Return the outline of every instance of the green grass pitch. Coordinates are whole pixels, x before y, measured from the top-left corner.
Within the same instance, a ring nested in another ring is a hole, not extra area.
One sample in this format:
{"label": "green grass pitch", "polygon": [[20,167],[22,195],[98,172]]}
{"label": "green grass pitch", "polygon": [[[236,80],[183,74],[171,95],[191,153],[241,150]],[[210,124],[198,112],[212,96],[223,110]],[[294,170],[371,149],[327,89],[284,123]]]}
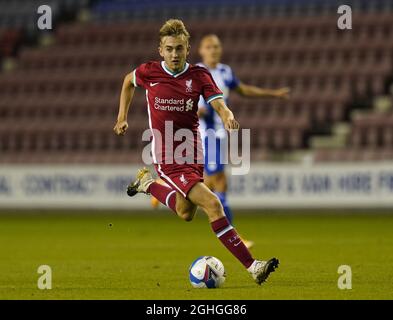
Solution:
{"label": "green grass pitch", "polygon": [[[240,263],[225,249],[212,232],[205,216],[200,211],[193,222],[183,222],[168,211],[160,210],[152,213],[122,214],[113,212],[58,214],[12,213],[0,214],[0,299],[393,299],[393,215],[373,213],[365,214],[286,214],[274,213],[261,215],[246,213],[237,213],[236,226],[242,235],[255,241],[256,245],[252,252],[255,257],[265,259],[275,256],[280,259],[281,265],[262,286],[256,285]],[[219,289],[192,289],[188,279],[188,268],[192,261],[200,255],[212,255],[218,257],[225,265],[227,277],[224,287]],[[52,290],[41,290],[37,289],[38,267],[45,264],[52,268]],[[352,267],[352,290],[339,290],[337,286],[339,266],[344,264]]]}

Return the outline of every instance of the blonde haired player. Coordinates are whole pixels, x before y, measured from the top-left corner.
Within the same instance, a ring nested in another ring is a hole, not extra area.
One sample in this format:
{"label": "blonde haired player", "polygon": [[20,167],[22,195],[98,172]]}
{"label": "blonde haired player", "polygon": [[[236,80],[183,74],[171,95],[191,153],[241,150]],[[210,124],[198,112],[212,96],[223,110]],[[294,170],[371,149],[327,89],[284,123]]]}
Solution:
{"label": "blonde haired player", "polygon": [[[127,117],[131,101],[136,87],[141,87],[146,90],[147,110],[149,117],[149,125],[153,135],[152,152],[155,168],[159,177],[166,182],[167,186],[155,182],[149,170],[144,168],[139,171],[135,180],[127,188],[128,195],[133,196],[138,193],[151,194],[162,203],[174,211],[178,216],[186,221],[192,221],[198,206],[206,213],[211,226],[217,237],[222,243],[243,265],[258,284],[264,282],[271,273],[278,267],[279,261],[275,258],[265,261],[255,260],[225,216],[222,205],[217,197],[203,182],[203,155],[201,142],[198,129],[198,103],[200,95],[214,108],[221,118],[226,130],[235,130],[239,128],[239,124],[223,99],[223,94],[216,85],[209,71],[203,67],[189,64],[186,60],[189,53],[189,34],[181,20],[170,19],[161,27],[159,34],[160,42],[158,50],[164,61],[151,61],[141,65],[125,76],[121,92],[118,118],[113,130],[118,135],[124,135],[128,127]],[[172,123],[174,130],[186,129],[192,132],[193,139],[186,138],[186,142],[196,148],[198,152],[194,153],[192,161],[181,163],[183,158],[172,157],[177,147],[185,142],[175,140],[172,135],[172,143],[159,143],[160,136],[165,136],[166,122]]]}
{"label": "blonde haired player", "polygon": [[[201,97],[198,105],[199,107],[198,114],[200,118],[200,130],[202,138],[204,150],[204,182],[218,197],[223,207],[225,215],[231,224],[233,224],[233,215],[231,210],[227,201],[227,178],[225,172],[225,165],[221,162],[222,154],[220,146],[225,144],[221,144],[219,140],[227,138],[222,134],[224,126],[219,116],[212,107]],[[245,97],[259,97],[263,98],[268,97],[287,99],[289,95],[289,88],[271,89],[267,89],[249,85],[242,82],[238,79],[229,65],[221,63],[221,59],[223,51],[221,42],[217,35],[213,34],[208,34],[201,39],[199,47],[199,53],[203,61],[197,64],[208,69],[218,87],[223,93],[223,98],[227,104],[230,91],[234,91]],[[215,130],[215,135],[217,140],[215,144],[209,146],[206,134],[206,130]],[[155,209],[159,204],[159,201],[152,196],[151,203]],[[250,248],[254,245],[253,241],[242,239],[246,246]],[[157,182],[164,183],[158,179]],[[208,160],[213,158],[213,162]]]}

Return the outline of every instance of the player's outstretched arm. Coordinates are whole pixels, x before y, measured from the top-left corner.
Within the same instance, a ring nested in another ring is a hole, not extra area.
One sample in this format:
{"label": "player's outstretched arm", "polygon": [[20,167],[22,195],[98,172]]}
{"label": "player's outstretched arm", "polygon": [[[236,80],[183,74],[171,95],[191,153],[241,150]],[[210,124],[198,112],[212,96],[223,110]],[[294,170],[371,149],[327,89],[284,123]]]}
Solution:
{"label": "player's outstretched arm", "polygon": [[121,92],[120,99],[118,116],[117,121],[113,129],[117,135],[124,135],[128,127],[127,119],[129,107],[133,97],[135,89],[132,79],[133,79],[134,71],[125,76],[122,87]]}
{"label": "player's outstretched arm", "polygon": [[240,83],[236,90],[240,95],[250,97],[271,97],[276,98],[287,99],[289,98],[290,88],[286,87],[278,89],[266,89],[242,83]]}
{"label": "player's outstretched arm", "polygon": [[235,118],[232,112],[227,106],[222,98],[218,98],[210,102],[210,103],[213,108],[219,115],[221,119],[222,120],[226,130],[239,129],[239,124]]}

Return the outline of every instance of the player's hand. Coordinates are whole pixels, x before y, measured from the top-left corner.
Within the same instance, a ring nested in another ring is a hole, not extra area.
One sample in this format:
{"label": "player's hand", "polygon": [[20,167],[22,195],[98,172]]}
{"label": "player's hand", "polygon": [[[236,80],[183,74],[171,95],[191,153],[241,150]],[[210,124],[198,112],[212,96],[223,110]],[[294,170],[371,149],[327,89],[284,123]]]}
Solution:
{"label": "player's hand", "polygon": [[236,119],[232,116],[231,116],[227,118],[224,124],[226,130],[230,131],[233,130],[238,130],[240,126]]}
{"label": "player's hand", "polygon": [[128,128],[128,124],[126,120],[121,120],[123,121],[117,121],[113,129],[116,134],[119,135],[124,135],[126,131]]}
{"label": "player's hand", "polygon": [[285,87],[283,88],[282,88],[275,90],[275,97],[287,100],[288,99],[289,99],[290,89],[291,88]]}

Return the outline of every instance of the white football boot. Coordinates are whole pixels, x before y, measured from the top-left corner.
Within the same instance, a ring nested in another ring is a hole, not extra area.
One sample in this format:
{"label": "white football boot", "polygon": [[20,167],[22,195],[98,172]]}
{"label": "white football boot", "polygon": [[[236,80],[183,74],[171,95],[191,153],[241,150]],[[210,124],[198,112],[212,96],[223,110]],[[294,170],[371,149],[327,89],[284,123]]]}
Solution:
{"label": "white football boot", "polygon": [[248,271],[252,276],[256,283],[260,285],[264,282],[265,282],[268,277],[270,273],[275,271],[279,264],[279,260],[275,258],[271,258],[273,259],[266,261],[255,260],[251,266],[247,269]]}
{"label": "white football boot", "polygon": [[143,193],[147,194],[147,190],[151,183],[155,181],[152,177],[151,173],[150,173],[149,169],[145,168],[140,169],[137,174],[136,176],[136,180],[130,183],[127,188],[127,194],[131,197],[137,194],[138,193]]}

